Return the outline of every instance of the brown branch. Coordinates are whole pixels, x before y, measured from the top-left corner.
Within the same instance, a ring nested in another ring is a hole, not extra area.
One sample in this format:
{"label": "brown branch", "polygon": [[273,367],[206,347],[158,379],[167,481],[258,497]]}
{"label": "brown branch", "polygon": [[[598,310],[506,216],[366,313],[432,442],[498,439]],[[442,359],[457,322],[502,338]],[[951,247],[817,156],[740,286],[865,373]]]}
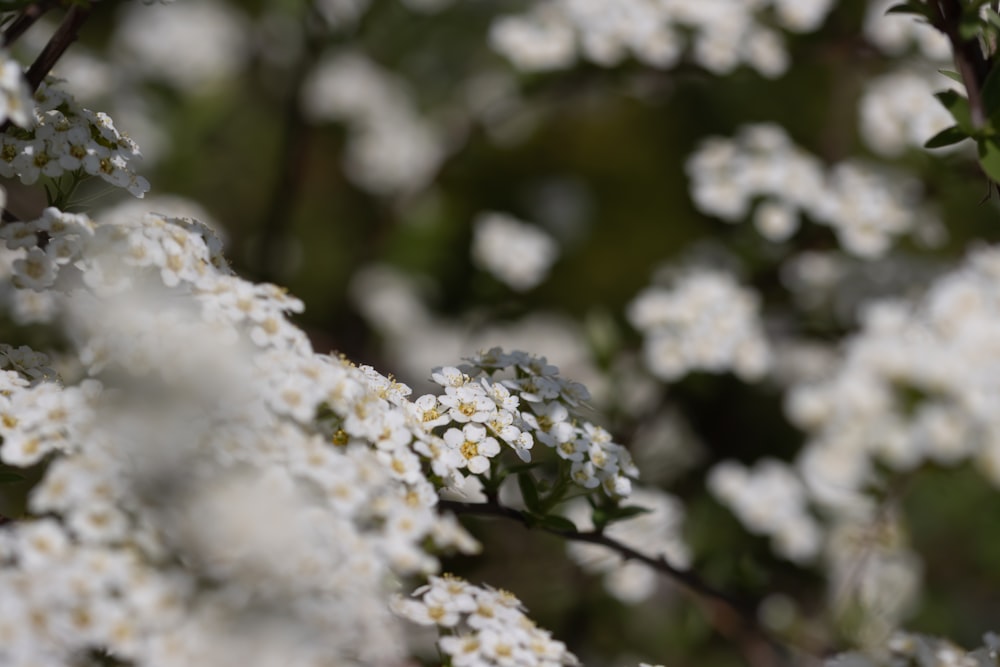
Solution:
{"label": "brown branch", "polygon": [[706,604],[713,626],[722,633],[740,642],[749,661],[755,665],[784,665],[801,664],[794,661],[788,648],[772,636],[757,620],[757,605],[755,601],[742,600],[709,584],[694,571],[673,566],[663,556],[655,557],[640,552],[598,531],[578,532],[564,531],[540,525],[526,514],[492,500],[486,503],[465,503],[441,499],[438,505],[440,509],[463,515],[494,517],[512,520],[530,529],[538,529],[566,540],[600,545],[613,550],[626,560],[641,562],[668,577],[683,588],[699,597]]}
{"label": "brown branch", "polygon": [[0,48],[5,48],[14,42],[30,28],[39,18],[59,4],[59,0],[44,0],[42,1],[33,3],[24,8],[18,16],[7,27],[0,38]]}
{"label": "brown branch", "polygon": [[310,2],[302,18],[302,26],[305,32],[305,40],[300,57],[288,74],[281,110],[283,121],[280,131],[276,175],[259,227],[258,247],[256,252],[259,277],[264,281],[279,282],[281,277],[282,259],[289,242],[287,227],[305,179],[306,162],[308,155],[310,126],[300,104],[301,89],[322,47],[321,35],[312,28],[315,24],[315,12],[314,3]]}
{"label": "brown branch", "polygon": [[986,123],[986,113],[982,96],[982,87],[991,68],[991,64],[984,54],[978,40],[962,39],[959,29],[963,13],[963,7],[960,0],[930,0],[928,5],[932,12],[931,24],[947,36],[951,45],[956,67],[961,76],[966,89],[969,101],[971,119],[974,129],[980,129]]}
{"label": "brown branch", "polygon": [[31,90],[35,91],[54,66],[59,59],[76,39],[80,28],[93,9],[88,5],[75,5],[68,12],[64,20],[43,50],[29,69],[26,76]]}
{"label": "brown branch", "polygon": [[[76,39],[80,28],[93,9],[89,5],[75,5],[68,12],[62,23],[33,63],[26,74],[26,79],[32,92],[36,91],[38,87],[54,66],[59,59]],[[12,122],[8,119],[0,125],[0,134],[5,131],[11,126]]]}

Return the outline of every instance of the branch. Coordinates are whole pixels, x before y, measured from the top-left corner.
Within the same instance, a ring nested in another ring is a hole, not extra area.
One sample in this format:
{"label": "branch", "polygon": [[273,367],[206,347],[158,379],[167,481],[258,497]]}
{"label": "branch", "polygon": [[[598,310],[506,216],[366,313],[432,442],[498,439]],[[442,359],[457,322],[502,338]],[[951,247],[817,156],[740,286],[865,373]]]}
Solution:
{"label": "branch", "polygon": [[[787,648],[769,634],[758,622],[755,602],[740,599],[709,584],[692,570],[678,568],[670,564],[663,556],[653,557],[642,553],[600,532],[570,532],[539,525],[524,513],[501,504],[493,499],[485,503],[467,503],[445,500],[438,501],[439,508],[460,515],[484,516],[508,519],[517,522],[530,529],[538,529],[570,541],[601,545],[614,551],[625,559],[643,563],[666,576],[688,591],[699,596],[712,605],[713,611],[721,617],[713,619],[713,625],[725,634],[734,635],[743,640],[745,652],[754,664],[785,665],[794,664]],[[767,650],[770,656],[762,655],[762,649]],[[735,619],[741,627],[733,628]]]}
{"label": "branch", "polygon": [[14,42],[36,22],[39,18],[59,4],[59,0],[44,0],[42,1],[33,3],[24,8],[14,21],[9,24],[0,38],[0,48],[5,48]]}
{"label": "branch", "polygon": [[[89,4],[72,6],[62,23],[33,63],[26,74],[26,79],[33,94],[59,59],[76,39],[80,28],[92,10]],[[37,3],[25,9],[25,14],[34,7],[39,6],[36,12],[41,12],[26,24],[19,28],[18,35],[24,32],[41,14],[50,9],[48,5],[58,3]],[[0,125],[0,133],[4,132],[11,126],[12,122],[8,119]],[[26,15],[21,16],[8,29],[8,33],[21,19]],[[6,42],[8,37],[6,32],[3,38]]]}
{"label": "branch", "polygon": [[30,88],[34,92],[68,48],[76,40],[80,28],[93,9],[88,5],[75,5],[68,12],[64,20],[43,50],[29,69],[26,75]]}
{"label": "branch", "polygon": [[289,73],[282,103],[283,122],[279,137],[279,153],[275,161],[277,175],[272,187],[261,223],[257,252],[257,266],[261,279],[277,283],[280,276],[281,260],[289,240],[286,225],[292,214],[295,203],[304,180],[309,142],[309,124],[303,113],[300,102],[301,89],[320,49],[321,41],[312,27],[315,23],[313,2],[305,10],[301,24],[306,35],[300,58]]}
{"label": "branch", "polygon": [[981,128],[986,123],[986,114],[982,96],[982,87],[992,65],[984,55],[978,40],[965,40],[960,36],[959,28],[964,8],[959,0],[931,0],[928,4],[933,14],[932,25],[947,36],[951,44],[956,67],[963,80],[968,96],[972,123],[975,129]]}

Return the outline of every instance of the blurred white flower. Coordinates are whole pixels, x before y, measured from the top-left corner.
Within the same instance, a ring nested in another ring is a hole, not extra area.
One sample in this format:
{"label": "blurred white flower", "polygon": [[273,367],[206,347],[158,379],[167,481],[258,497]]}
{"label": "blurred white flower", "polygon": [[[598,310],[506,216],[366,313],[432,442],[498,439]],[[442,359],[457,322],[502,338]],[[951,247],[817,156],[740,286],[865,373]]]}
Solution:
{"label": "blurred white flower", "polygon": [[559,253],[558,245],[550,236],[537,227],[523,222],[507,214],[495,212],[482,213],[475,221],[472,248],[472,258],[478,267],[487,271],[516,291],[527,291],[543,281]]}

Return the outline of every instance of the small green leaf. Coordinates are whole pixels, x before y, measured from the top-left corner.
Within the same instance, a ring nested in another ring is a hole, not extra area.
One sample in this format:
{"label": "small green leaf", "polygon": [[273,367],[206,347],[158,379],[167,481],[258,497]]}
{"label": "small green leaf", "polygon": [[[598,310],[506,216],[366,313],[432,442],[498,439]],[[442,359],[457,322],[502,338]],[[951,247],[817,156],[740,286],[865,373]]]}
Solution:
{"label": "small green leaf", "polygon": [[975,131],[972,122],[970,109],[968,100],[963,96],[953,90],[947,90],[935,94],[935,98],[949,111],[955,120],[959,128],[968,135],[973,135]]}
{"label": "small green leaf", "polygon": [[889,8],[885,14],[910,14],[922,16],[930,18],[929,9],[926,4],[918,0],[910,0],[907,2],[895,5]]}
{"label": "small green leaf", "polygon": [[943,147],[955,144],[970,137],[957,126],[951,126],[933,136],[925,142],[924,147],[930,149]]}
{"label": "small green leaf", "polygon": [[648,513],[652,510],[638,506],[622,506],[615,509],[611,512],[611,520],[617,521]]}
{"label": "small green leaf", "polygon": [[518,482],[522,497],[527,508],[532,511],[536,511],[540,508],[540,503],[535,481],[529,473],[526,473],[518,475]]}
{"label": "small green leaf", "polygon": [[959,83],[964,85],[964,81],[959,73],[955,71],[940,69],[939,73]]}
{"label": "small green leaf", "polygon": [[541,518],[540,525],[548,529],[563,532],[574,533],[578,532],[575,524],[564,517],[556,515],[548,515]]}
{"label": "small green leaf", "polygon": [[985,24],[976,14],[966,14],[959,20],[958,31],[959,35],[963,40],[970,41],[978,38]]}
{"label": "small green leaf", "polygon": [[986,174],[993,182],[1000,183],[1000,148],[994,140],[989,138],[985,138],[978,141],[979,162],[983,170]]}
{"label": "small green leaf", "polygon": [[14,483],[24,481],[25,478],[21,475],[12,472],[6,471],[0,471],[0,484]]}

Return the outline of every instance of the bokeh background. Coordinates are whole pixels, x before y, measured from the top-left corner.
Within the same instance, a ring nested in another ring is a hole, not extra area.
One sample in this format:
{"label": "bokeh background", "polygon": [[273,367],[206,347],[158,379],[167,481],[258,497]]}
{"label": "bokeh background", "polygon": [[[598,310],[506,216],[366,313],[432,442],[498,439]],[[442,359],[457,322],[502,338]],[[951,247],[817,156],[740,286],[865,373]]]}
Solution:
{"label": "bokeh background", "polygon": [[[888,136],[919,124],[891,107],[893,99],[930,126],[943,121],[928,92],[886,95],[885,75],[915,71],[931,90],[952,85],[936,73],[948,54],[915,40],[882,41],[869,24],[886,3],[835,1],[813,30],[790,30],[767,2],[750,13],[780,36],[788,65],[775,73],[741,62],[717,72],[690,50],[662,68],[630,53],[609,64],[582,58],[538,72],[517,65],[495,40],[499,17],[529,13],[535,3],[506,0],[424,1],[178,0],[170,5],[101,1],[55,72],[87,107],[105,111],[142,147],[151,191],[143,201],[117,201],[100,185],[84,184],[77,207],[100,216],[149,209],[206,218],[225,236],[228,256],[241,275],[286,286],[308,306],[298,320],[320,350],[334,350],[396,376],[422,393],[433,368],[494,345],[540,353],[591,389],[594,416],[636,455],[645,485],[668,492],[683,504],[682,536],[693,568],[721,589],[764,602],[764,621],[791,644],[818,655],[874,640],[862,632],[872,610],[831,611],[832,591],[823,565],[798,564],[775,553],[768,538],[751,533],[707,488],[707,473],[722,460],[794,459],[806,437],[787,418],[781,368],[826,361],[858,327],[861,305],[877,297],[918,294],[976,244],[1000,239],[996,198],[967,150],[926,152],[917,140]],[[719,667],[753,662],[748,647],[715,609],[658,578],[631,602],[609,593],[603,578],[568,559],[561,540],[512,525],[469,519],[485,555],[449,563],[459,574],[516,592],[538,622],[568,643],[587,665],[619,665],[644,660],[674,666]],[[694,203],[689,159],[709,137],[732,137],[752,123],[773,123],[824,166],[855,158],[903,173],[922,194],[906,200],[923,222],[872,257],[844,252],[832,227],[808,222],[780,243],[763,237],[749,221],[730,224]],[[1000,614],[1000,533],[995,528],[1000,496],[970,465],[926,465],[897,478],[889,493],[923,582],[892,623],[974,645]],[[693,265],[725,270],[758,294],[762,326],[773,343],[774,369],[764,379],[694,369],[666,382],[651,373],[642,353],[643,336],[628,319],[629,305],[651,282],[669,280]],[[494,275],[473,252],[478,221],[489,212],[501,212],[546,233],[558,254],[536,286],[516,288]],[[27,63],[55,28],[54,23],[34,27],[15,52]],[[45,204],[43,192],[11,186],[12,208],[24,214]]]}

